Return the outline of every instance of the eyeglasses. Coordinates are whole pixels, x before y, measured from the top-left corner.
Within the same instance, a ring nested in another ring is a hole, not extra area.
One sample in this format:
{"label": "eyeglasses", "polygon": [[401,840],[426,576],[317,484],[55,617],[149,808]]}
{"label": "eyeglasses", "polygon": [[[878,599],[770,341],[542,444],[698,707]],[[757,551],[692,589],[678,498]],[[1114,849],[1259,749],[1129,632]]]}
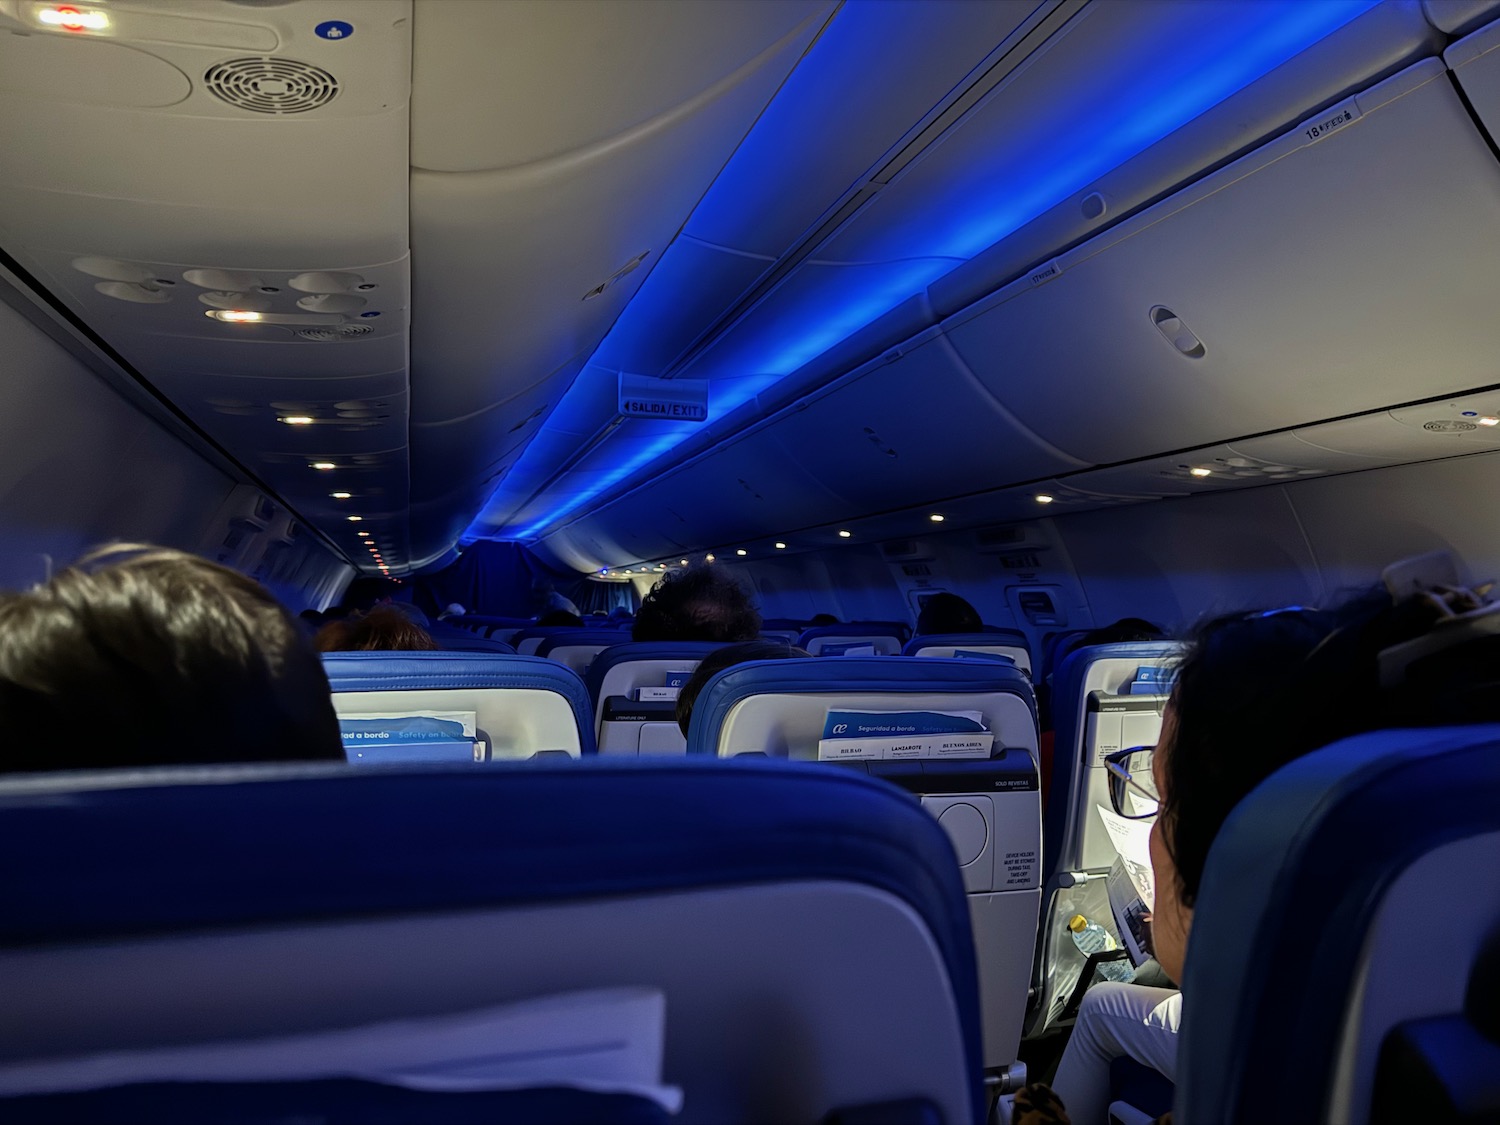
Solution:
{"label": "eyeglasses", "polygon": [[1152,770],[1154,746],[1138,746],[1120,750],[1106,756],[1103,763],[1107,769],[1111,801],[1115,813],[1126,819],[1137,820],[1149,819],[1158,813],[1160,798]]}

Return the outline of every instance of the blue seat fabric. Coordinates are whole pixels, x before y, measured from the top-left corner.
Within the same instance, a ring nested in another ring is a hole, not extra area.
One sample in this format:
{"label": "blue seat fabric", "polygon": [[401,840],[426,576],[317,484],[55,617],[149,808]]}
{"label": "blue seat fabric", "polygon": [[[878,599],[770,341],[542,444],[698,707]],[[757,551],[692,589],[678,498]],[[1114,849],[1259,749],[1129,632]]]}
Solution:
{"label": "blue seat fabric", "polygon": [[1366,934],[1383,892],[1411,861],[1443,844],[1500,829],[1500,724],[1421,731],[1384,731],[1359,736],[1309,754],[1273,774],[1230,814],[1210,853],[1196,910],[1183,988],[1183,1036],[1179,1047],[1177,1115],[1191,1121],[1246,1122],[1279,1119],[1292,1106],[1319,1113],[1329,1094],[1342,1027],[1359,966],[1349,936]]}
{"label": "blue seat fabric", "polygon": [[339,652],[323,654],[323,662],[333,693],[373,691],[518,688],[551,691],[564,696],[577,719],[582,755],[596,754],[592,711],[582,681],[574,671],[554,661],[511,653],[409,652]]}
{"label": "blue seat fabric", "polygon": [[226,781],[234,772],[162,770],[47,775],[0,784],[0,853],[28,858],[0,868],[0,941],[12,946],[94,941],[131,935],[551,903],[601,897],[822,879],[861,883],[891,893],[922,917],[948,969],[965,1041],[975,1122],[983,1118],[977,970],[964,889],[947,834],[908,794],[883,782],[805,762],[595,758],[562,764],[508,761],[483,770],[455,767],[351,769],[337,764],[241,769],[239,783],[183,784],[183,775]]}
{"label": "blue seat fabric", "polygon": [[479,634],[474,631],[446,626],[442,623],[435,623],[428,631],[443,652],[490,652],[506,654],[514,654],[515,650],[508,644]]}
{"label": "blue seat fabric", "polygon": [[904,660],[887,657],[842,657],[835,660],[814,657],[748,662],[728,668],[707,681],[698,697],[688,738],[688,755],[717,755],[717,734],[731,709],[743,699],[760,694],[800,693],[984,693],[1007,692],[1024,698],[1035,720],[1035,699],[1028,679],[1010,662],[972,661],[948,659]]}

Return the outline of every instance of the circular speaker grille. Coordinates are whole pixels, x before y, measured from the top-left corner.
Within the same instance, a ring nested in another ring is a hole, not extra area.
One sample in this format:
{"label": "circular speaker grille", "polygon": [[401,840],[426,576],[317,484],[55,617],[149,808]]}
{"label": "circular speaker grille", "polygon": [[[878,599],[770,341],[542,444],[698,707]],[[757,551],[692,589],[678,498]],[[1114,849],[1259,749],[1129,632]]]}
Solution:
{"label": "circular speaker grille", "polygon": [[317,66],[291,59],[264,57],[245,57],[226,61],[211,68],[204,75],[205,84],[215,96],[234,106],[259,113],[278,114],[302,113],[326,105],[340,91],[337,82],[330,73]]}
{"label": "circular speaker grille", "polygon": [[314,341],[324,342],[354,339],[369,335],[373,330],[370,326],[361,324],[346,324],[337,326],[300,329],[296,334],[301,338]]}

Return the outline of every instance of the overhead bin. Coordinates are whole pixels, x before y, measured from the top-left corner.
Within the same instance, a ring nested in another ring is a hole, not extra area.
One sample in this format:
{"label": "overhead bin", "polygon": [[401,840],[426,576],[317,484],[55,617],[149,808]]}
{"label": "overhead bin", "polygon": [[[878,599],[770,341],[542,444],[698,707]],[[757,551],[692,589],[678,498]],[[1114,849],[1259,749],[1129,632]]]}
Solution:
{"label": "overhead bin", "polygon": [[[1495,22],[1477,31],[1449,47],[1444,57],[1476,113],[1492,137],[1500,133],[1500,22]],[[1496,3],[1494,15],[1500,16],[1500,3]]]}
{"label": "overhead bin", "polygon": [[1022,426],[968,370],[944,338],[936,336],[889,362],[872,365],[859,375],[839,383],[775,425],[776,438],[807,472],[849,501],[842,512],[829,512],[825,519],[852,511],[882,510],[947,495],[1084,467]]}
{"label": "overhead bin", "polygon": [[1491,383],[1500,346],[1500,320],[1493,316],[1492,294],[1500,288],[1500,169],[1437,60],[1427,60],[1303,123],[1287,134],[948,320],[944,330],[972,371],[1026,426],[1070,455],[1093,462],[1113,462],[1386,406]]}
{"label": "overhead bin", "polygon": [[1500,0],[1423,0],[1422,7],[1426,16],[1433,26],[1448,34],[1463,34],[1479,27],[1493,19],[1500,18]]}

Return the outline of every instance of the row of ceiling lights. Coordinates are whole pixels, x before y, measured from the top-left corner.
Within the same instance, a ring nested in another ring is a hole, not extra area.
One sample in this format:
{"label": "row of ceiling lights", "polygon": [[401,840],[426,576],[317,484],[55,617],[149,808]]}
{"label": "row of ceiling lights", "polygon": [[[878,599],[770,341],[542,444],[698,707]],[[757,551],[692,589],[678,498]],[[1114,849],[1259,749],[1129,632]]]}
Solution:
{"label": "row of ceiling lights", "polygon": [[[616,576],[634,574],[637,568],[625,568],[612,571],[608,568],[602,568],[599,573],[606,576]],[[1212,475],[1213,470],[1206,467],[1196,466],[1189,469],[1190,475],[1197,478],[1205,478]],[[1053,503],[1056,497],[1048,493],[1036,493],[1033,498],[1036,503],[1044,505]],[[947,517],[941,513],[931,513],[928,518],[931,523],[944,523]],[[837,536],[841,539],[847,540],[853,537],[853,532],[847,529],[838,529]],[[788,543],[778,540],[774,545],[775,550],[784,550],[788,548]],[[642,574],[652,573],[653,567],[644,565],[637,569]],[[744,548],[737,548],[736,557],[747,557],[748,551]],[[711,563],[717,560],[713,553],[709,553],[704,556],[704,561]],[[1481,419],[1484,424],[1489,425],[1500,423],[1500,419],[1493,420]],[[654,569],[659,572],[668,569],[666,564],[658,564]],[[685,558],[680,560],[680,565],[685,567],[690,565],[690,560]]]}
{"label": "row of ceiling lights", "polygon": [[[389,577],[389,567],[383,558],[380,548],[374,542],[366,542],[365,544],[378,568],[385,576]],[[334,461],[316,461],[309,464],[310,469],[324,472],[337,470],[338,466]],[[352,497],[351,493],[343,491],[336,491],[329,494],[331,498],[338,500],[346,500]],[[363,541],[373,538],[370,531],[361,530],[356,533]],[[350,522],[362,522],[364,517],[356,514],[351,514],[345,518]],[[286,417],[281,421],[290,421]]]}

